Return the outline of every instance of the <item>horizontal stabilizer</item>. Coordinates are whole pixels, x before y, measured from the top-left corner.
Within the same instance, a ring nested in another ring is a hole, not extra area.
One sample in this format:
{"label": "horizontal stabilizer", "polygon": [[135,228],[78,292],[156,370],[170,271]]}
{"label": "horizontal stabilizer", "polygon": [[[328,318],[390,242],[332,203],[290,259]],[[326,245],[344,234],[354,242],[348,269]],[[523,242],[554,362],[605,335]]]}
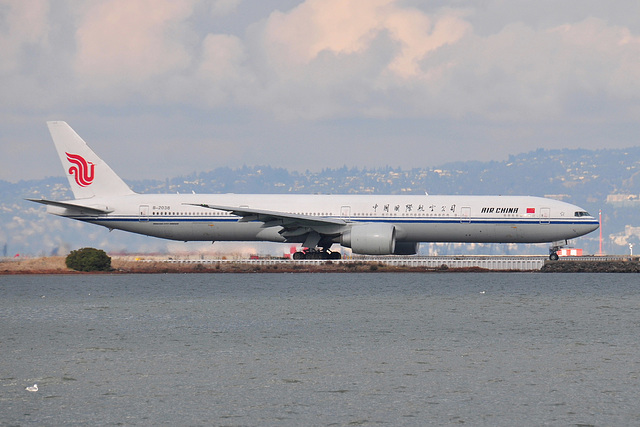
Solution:
{"label": "horizontal stabilizer", "polygon": [[44,199],[26,199],[26,200],[46,205],[58,207],[67,209],[78,212],[79,214],[102,215],[107,214],[114,211],[112,209],[93,207],[89,207],[66,202],[53,201]]}

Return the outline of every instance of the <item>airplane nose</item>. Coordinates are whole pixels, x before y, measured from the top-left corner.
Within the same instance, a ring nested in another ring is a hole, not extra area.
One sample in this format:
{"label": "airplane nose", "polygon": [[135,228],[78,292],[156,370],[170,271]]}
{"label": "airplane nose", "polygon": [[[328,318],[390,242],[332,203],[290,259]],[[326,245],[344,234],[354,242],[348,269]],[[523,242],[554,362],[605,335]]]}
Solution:
{"label": "airplane nose", "polygon": [[596,222],[588,222],[590,223],[576,225],[576,226],[573,230],[575,234],[576,237],[582,236],[592,232],[598,229],[600,225]]}
{"label": "airplane nose", "polygon": [[586,224],[583,226],[579,228],[585,231],[580,233],[583,235],[583,234],[587,234],[596,230],[599,228],[599,224],[597,223],[588,223],[590,224]]}

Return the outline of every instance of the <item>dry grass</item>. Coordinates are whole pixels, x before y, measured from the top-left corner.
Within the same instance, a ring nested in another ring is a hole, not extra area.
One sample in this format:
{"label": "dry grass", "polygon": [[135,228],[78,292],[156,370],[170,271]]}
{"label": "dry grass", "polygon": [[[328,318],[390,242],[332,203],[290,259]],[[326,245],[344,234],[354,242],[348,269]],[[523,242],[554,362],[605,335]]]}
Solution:
{"label": "dry grass", "polygon": [[[82,274],[66,267],[65,261],[65,257],[46,257],[15,260],[0,261],[0,274]],[[113,272],[138,272],[145,273],[158,272],[162,267],[164,263],[157,262],[153,263],[144,263],[133,261],[120,260],[116,258],[112,258],[112,264]]]}
{"label": "dry grass", "polygon": [[18,260],[0,261],[0,274],[27,274],[31,273],[36,274],[55,274],[71,272],[65,265],[65,257],[44,257],[40,258],[24,259]]}
{"label": "dry grass", "polygon": [[235,263],[194,263],[186,264],[157,261],[147,262],[112,258],[112,270],[108,272],[83,273],[68,269],[65,264],[65,257],[43,257],[29,259],[0,261],[0,274],[122,274],[190,273],[327,273],[350,272],[393,272],[460,271],[478,272],[485,270],[477,268],[457,269],[426,269],[422,267],[402,267],[362,262],[346,264],[329,262],[311,266],[289,263],[274,265],[259,265],[239,262]]}

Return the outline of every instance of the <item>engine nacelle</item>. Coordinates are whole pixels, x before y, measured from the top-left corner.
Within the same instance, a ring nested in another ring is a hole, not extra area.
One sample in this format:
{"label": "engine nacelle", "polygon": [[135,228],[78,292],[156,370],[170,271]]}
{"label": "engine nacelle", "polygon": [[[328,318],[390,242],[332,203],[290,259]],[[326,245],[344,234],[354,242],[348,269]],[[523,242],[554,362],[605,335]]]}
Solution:
{"label": "engine nacelle", "polygon": [[396,233],[394,225],[381,223],[382,224],[365,224],[352,226],[350,230],[341,235],[340,240],[340,245],[351,248],[354,253],[368,255],[386,255],[393,254],[395,249],[396,244],[395,237]]}
{"label": "engine nacelle", "polygon": [[418,253],[419,247],[419,242],[396,242],[395,249],[393,253],[395,255],[414,255]]}

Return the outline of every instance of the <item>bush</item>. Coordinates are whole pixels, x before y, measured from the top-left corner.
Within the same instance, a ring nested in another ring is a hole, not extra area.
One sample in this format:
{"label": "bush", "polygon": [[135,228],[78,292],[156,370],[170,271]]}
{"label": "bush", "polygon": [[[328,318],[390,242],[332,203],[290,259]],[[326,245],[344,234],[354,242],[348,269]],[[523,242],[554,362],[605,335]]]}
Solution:
{"label": "bush", "polygon": [[102,250],[91,248],[83,248],[81,249],[72,251],[66,258],[66,266],[71,269],[78,271],[107,271],[111,269],[111,258]]}

